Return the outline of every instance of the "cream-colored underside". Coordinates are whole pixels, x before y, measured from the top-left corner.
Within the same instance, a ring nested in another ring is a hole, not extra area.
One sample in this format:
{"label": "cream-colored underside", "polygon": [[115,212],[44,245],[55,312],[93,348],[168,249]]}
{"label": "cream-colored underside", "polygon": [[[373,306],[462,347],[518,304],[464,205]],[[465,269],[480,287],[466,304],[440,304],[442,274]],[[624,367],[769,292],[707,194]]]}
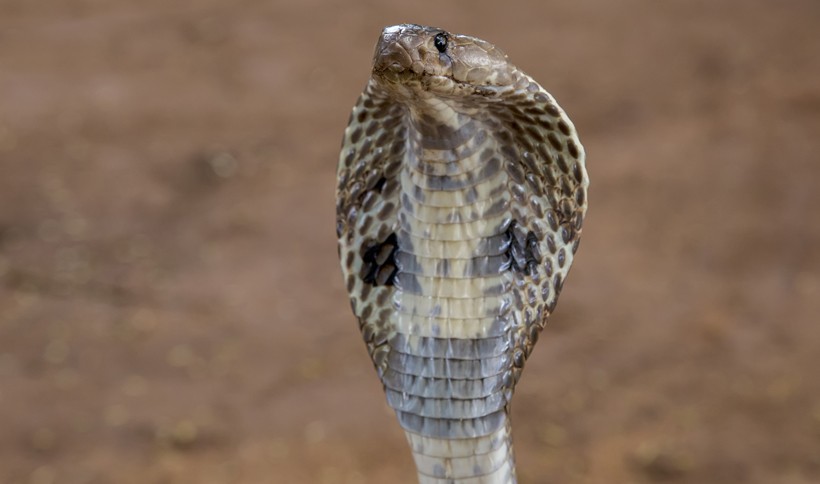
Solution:
{"label": "cream-colored underside", "polygon": [[458,479],[458,484],[504,484],[514,482],[515,474],[512,444],[509,425],[504,425],[499,430],[487,436],[471,439],[441,439],[426,437],[410,432],[404,432],[412,450],[420,484],[448,484],[454,482],[452,478],[444,478],[439,476],[474,476]]}

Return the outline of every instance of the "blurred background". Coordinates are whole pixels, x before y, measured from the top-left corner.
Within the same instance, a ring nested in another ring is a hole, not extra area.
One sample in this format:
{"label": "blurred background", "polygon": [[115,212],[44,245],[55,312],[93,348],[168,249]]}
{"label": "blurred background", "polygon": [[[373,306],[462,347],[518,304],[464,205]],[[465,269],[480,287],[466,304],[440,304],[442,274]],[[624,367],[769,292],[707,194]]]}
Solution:
{"label": "blurred background", "polygon": [[2,0],[0,4],[0,484],[412,483],[416,479],[410,453],[384,397],[349,309],[336,258],[333,193],[339,144],[349,111],[369,76],[372,49],[382,27],[406,21],[434,25],[491,40],[556,96],[573,118],[587,149],[591,202],[580,251],[560,303],[517,388],[513,417],[521,483],[820,483],[820,37],[820,4],[813,0],[498,2],[347,2],[62,0],[50,2]]}

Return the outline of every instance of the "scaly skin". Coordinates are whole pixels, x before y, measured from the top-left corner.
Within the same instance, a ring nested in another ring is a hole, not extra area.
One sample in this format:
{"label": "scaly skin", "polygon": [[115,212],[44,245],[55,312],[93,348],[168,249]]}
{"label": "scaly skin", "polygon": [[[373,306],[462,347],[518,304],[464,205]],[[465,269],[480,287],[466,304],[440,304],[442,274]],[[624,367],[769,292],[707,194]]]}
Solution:
{"label": "scaly skin", "polygon": [[340,258],[353,310],[390,404],[407,435],[421,483],[515,483],[515,471],[509,412],[514,387],[543,326],[553,309],[576,252],[587,205],[585,154],[570,120],[548,92],[509,62],[503,52],[483,40],[416,25],[386,27],[377,44],[371,78],[353,110],[345,135],[338,168],[337,219]]}

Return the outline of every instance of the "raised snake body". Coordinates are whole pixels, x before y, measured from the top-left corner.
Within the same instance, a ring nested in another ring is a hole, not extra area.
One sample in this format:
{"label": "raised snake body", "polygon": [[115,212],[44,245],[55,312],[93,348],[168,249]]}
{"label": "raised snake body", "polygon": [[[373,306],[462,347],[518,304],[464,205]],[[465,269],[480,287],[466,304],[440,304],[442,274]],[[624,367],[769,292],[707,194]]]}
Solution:
{"label": "raised snake body", "polygon": [[555,304],[576,252],[587,205],[587,178],[584,152],[571,121],[548,92],[508,61],[504,53],[486,41],[429,27],[408,24],[385,28],[376,46],[372,76],[353,110],[345,134],[338,167],[337,226],[340,259],[353,310],[387,396],[410,443],[421,482],[496,483],[516,482],[509,413],[512,394],[525,362]]}

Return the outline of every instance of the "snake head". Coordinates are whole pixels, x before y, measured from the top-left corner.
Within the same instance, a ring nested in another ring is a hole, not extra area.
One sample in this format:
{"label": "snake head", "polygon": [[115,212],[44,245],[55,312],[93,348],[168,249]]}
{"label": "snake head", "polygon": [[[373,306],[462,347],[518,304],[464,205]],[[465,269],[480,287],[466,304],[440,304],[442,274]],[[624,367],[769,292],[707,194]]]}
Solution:
{"label": "snake head", "polygon": [[373,64],[373,77],[387,86],[410,95],[425,92],[441,95],[460,95],[514,84],[516,68],[508,62],[506,54],[489,42],[469,36],[449,33],[441,29],[411,24],[404,24],[384,28],[376,46]]}

